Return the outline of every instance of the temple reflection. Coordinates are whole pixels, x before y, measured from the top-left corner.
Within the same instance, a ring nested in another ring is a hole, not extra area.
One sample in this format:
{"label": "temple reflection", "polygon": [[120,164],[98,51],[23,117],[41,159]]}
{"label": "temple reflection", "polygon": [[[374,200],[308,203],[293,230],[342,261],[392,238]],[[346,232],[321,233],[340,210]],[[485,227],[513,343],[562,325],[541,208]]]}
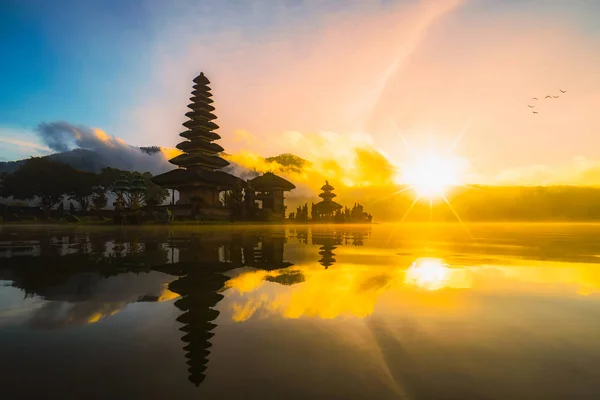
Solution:
{"label": "temple reflection", "polygon": [[[261,284],[275,284],[290,288],[267,307],[289,319],[307,316],[330,318],[346,314],[362,318],[371,314],[381,294],[398,284],[396,268],[385,266],[336,263],[334,249],[360,247],[370,235],[370,228],[350,227],[331,229],[298,227],[276,229],[266,232],[201,232],[172,230],[153,232],[124,231],[108,233],[29,236],[12,248],[1,247],[0,254],[10,254],[0,268],[0,279],[8,280],[27,295],[45,299],[46,303],[32,315],[31,326],[43,329],[66,327],[75,323],[86,324],[95,323],[119,312],[130,304],[138,302],[150,303],[171,300],[181,312],[176,319],[183,333],[181,339],[188,369],[188,379],[197,387],[205,380],[214,336],[220,314],[218,306],[230,289],[247,291],[250,303],[243,305],[239,315],[233,314],[234,321],[245,321],[262,303],[256,301],[254,294],[260,295]],[[405,273],[404,282],[434,290],[452,282],[452,275],[442,260],[428,259],[416,262]],[[303,246],[300,255],[317,250],[320,257],[318,263],[295,265],[287,259],[288,236]]]}
{"label": "temple reflection", "polygon": [[[12,286],[21,289],[27,297],[39,297],[47,302],[33,314],[30,325],[36,329],[62,328],[75,324],[91,324],[117,313],[129,304],[137,302],[156,302],[176,299],[174,305],[183,312],[176,318],[181,325],[183,347],[188,366],[189,380],[197,386],[204,381],[214,330],[219,313],[215,306],[224,298],[223,292],[229,278],[225,275],[227,271],[243,267],[266,271],[282,270],[267,279],[287,286],[303,281],[303,275],[285,270],[294,264],[284,260],[286,230],[277,230],[268,234],[254,233],[175,233],[171,231],[153,236],[147,232],[140,233],[125,231],[105,236],[101,232],[95,235],[83,234],[27,236],[29,240],[15,243],[0,240],[0,255],[4,255],[0,273],[0,280],[9,280]],[[110,289],[113,284],[118,290]]]}

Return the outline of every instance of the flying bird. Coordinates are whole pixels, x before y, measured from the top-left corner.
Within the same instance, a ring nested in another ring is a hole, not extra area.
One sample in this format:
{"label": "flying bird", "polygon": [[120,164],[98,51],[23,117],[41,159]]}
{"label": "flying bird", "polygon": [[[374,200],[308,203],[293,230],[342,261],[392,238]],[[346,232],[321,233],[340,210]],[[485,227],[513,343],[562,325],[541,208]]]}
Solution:
{"label": "flying bird", "polygon": [[552,96],[550,95],[548,95],[544,98],[552,98]]}
{"label": "flying bird", "polygon": [[566,93],[566,90],[558,90],[562,93]]}
{"label": "flying bird", "polygon": [[535,100],[539,100],[538,99],[537,97],[535,97],[531,99]]}
{"label": "flying bird", "polygon": [[529,108],[533,108],[536,106],[528,105]]}
{"label": "flying bird", "polygon": [[534,114],[538,114],[538,112],[537,111],[533,111]]}
{"label": "flying bird", "polygon": [[559,98],[561,96],[551,96],[554,98]]}

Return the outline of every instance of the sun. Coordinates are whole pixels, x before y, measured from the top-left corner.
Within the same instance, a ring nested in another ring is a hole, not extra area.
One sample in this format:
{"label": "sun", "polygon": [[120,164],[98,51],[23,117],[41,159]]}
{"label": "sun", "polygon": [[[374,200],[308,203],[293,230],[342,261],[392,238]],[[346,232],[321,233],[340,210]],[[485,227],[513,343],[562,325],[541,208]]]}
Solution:
{"label": "sun", "polygon": [[454,157],[446,157],[431,153],[426,153],[414,157],[413,161],[403,166],[402,172],[398,178],[398,183],[410,185],[413,190],[417,193],[417,196],[432,199],[436,197],[442,197],[448,188],[460,184],[460,163],[458,159]]}

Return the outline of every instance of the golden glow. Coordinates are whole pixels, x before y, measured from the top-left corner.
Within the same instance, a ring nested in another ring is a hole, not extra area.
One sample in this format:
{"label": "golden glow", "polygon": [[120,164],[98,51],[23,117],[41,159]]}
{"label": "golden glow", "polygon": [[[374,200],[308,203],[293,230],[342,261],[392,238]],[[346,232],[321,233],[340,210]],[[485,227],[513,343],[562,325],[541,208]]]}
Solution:
{"label": "golden glow", "polygon": [[169,160],[183,153],[179,150],[175,148],[167,148],[161,147],[160,150],[163,156],[166,160]]}
{"label": "golden glow", "polygon": [[94,128],[93,127],[93,131],[96,137],[97,138],[103,142],[109,144],[111,140],[110,136],[104,131],[102,129]]}
{"label": "golden glow", "polygon": [[87,323],[90,324],[96,323],[101,320],[114,315],[121,311],[123,306],[124,305],[116,305],[117,309],[110,309],[106,311],[101,311],[95,312],[88,317],[87,319]]}
{"label": "golden glow", "polygon": [[[479,293],[492,293],[509,294],[524,291],[532,295],[565,294],[587,296],[600,292],[600,274],[596,264],[549,262],[518,260],[518,266],[480,264],[468,267],[449,266],[441,258],[419,258],[408,267],[390,267],[390,259],[380,258],[380,263],[358,264],[338,264],[327,270],[313,264],[301,265],[275,271],[245,271],[227,283],[231,318],[237,322],[243,322],[255,316],[263,317],[275,314],[291,320],[306,317],[324,319],[343,317],[364,318],[382,309],[388,312],[405,307],[418,307],[420,312],[463,311],[474,304],[465,299],[459,289],[475,290]],[[304,280],[289,286],[266,281],[267,276],[275,277],[284,273],[302,273]]]}
{"label": "golden glow", "polygon": [[164,288],[159,297],[158,298],[157,302],[162,302],[176,299],[180,297],[180,295],[171,291],[166,288],[169,284],[164,284],[163,286]]}
{"label": "golden glow", "polygon": [[460,170],[460,164],[456,158],[444,157],[433,154],[426,154],[415,157],[414,161],[404,167],[401,175],[398,180],[401,183],[409,184],[416,192],[419,197],[423,197],[431,199],[437,197],[442,197],[447,189],[452,186],[460,184],[459,180]]}
{"label": "golden glow", "polygon": [[440,259],[432,258],[417,259],[406,272],[405,277],[405,283],[409,285],[414,285],[429,290],[437,290],[448,287],[459,288],[469,287],[470,284],[464,270],[451,268]]}
{"label": "golden glow", "polygon": [[[356,253],[357,249],[349,248],[346,256],[352,256],[356,263],[351,264],[340,262],[326,270],[314,263],[300,264],[288,268],[270,271],[258,270],[246,270],[227,282],[226,297],[232,320],[242,322],[254,317],[267,317],[274,315],[289,319],[308,318],[330,319],[341,317],[364,318],[378,311],[389,312],[406,307],[418,308],[420,312],[464,312],[477,304],[462,295],[464,289],[481,294],[490,293],[509,296],[515,293],[524,292],[533,295],[574,295],[587,296],[600,292],[600,275],[597,264],[543,261],[493,257],[494,264],[480,263],[474,260],[468,266],[450,265],[443,259],[435,256],[412,260],[370,248],[365,252]],[[277,277],[283,274],[302,275],[296,284],[284,285],[267,281],[268,277]]]}
{"label": "golden glow", "polygon": [[90,324],[96,323],[97,322],[105,316],[102,313],[96,312],[89,317],[87,322]]}

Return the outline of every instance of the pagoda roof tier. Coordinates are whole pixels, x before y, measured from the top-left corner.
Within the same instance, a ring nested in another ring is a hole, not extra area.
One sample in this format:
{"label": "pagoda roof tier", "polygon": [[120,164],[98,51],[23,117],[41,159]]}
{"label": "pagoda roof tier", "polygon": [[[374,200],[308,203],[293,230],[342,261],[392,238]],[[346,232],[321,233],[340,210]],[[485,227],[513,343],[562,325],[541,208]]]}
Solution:
{"label": "pagoda roof tier", "polygon": [[196,150],[203,151],[214,154],[223,152],[225,150],[221,146],[216,143],[209,142],[201,139],[194,139],[196,140],[180,142],[176,147],[176,148],[183,151],[187,153],[192,152]]}
{"label": "pagoda roof tier", "polygon": [[212,97],[212,95],[210,92],[206,92],[197,90],[195,90],[191,92],[192,97],[195,97],[201,99],[207,99]]}
{"label": "pagoda roof tier", "polygon": [[188,99],[194,103],[212,103],[214,102],[210,97],[202,96],[193,96]]}
{"label": "pagoda roof tier", "polygon": [[201,109],[200,110],[196,110],[192,111],[186,113],[185,116],[192,119],[198,119],[213,120],[217,118],[215,115],[205,110]]}
{"label": "pagoda roof tier", "polygon": [[195,91],[197,91],[202,93],[206,93],[209,97],[213,95],[210,93],[211,89],[208,85],[193,85],[194,92]]}
{"label": "pagoda roof tier", "polygon": [[193,79],[193,82],[197,84],[201,84],[206,85],[211,83],[202,71],[197,77]]}
{"label": "pagoda roof tier", "polygon": [[178,188],[198,186],[211,187],[218,187],[226,189],[234,187],[238,182],[243,182],[243,180],[235,176],[222,171],[189,170],[183,169],[176,169],[154,177],[153,176],[152,181],[157,184],[165,187],[178,189]]}
{"label": "pagoda roof tier", "polygon": [[196,89],[191,92],[191,93],[193,96],[202,97],[200,96],[207,97],[211,97],[213,96],[211,92],[210,93],[210,88],[207,87],[203,89]]}
{"label": "pagoda roof tier", "polygon": [[208,156],[198,153],[193,154],[182,154],[171,159],[169,162],[175,165],[188,168],[191,167],[200,167],[216,169],[222,168],[228,166],[229,162],[217,156]]}
{"label": "pagoda roof tier", "polygon": [[331,200],[333,198],[338,196],[334,193],[329,192],[325,192],[320,194],[319,193],[319,197],[323,198],[325,200]]}
{"label": "pagoda roof tier", "polygon": [[325,192],[329,191],[333,191],[334,189],[335,188],[330,185],[329,184],[327,180],[325,185],[321,187],[321,190]]}
{"label": "pagoda roof tier", "polygon": [[273,191],[275,190],[288,191],[292,190],[296,188],[293,184],[285,179],[278,176],[270,172],[267,172],[262,175],[255,178],[249,181],[254,189],[260,191]]}
{"label": "pagoda roof tier", "polygon": [[313,207],[313,209],[316,209],[319,213],[323,214],[327,214],[332,213],[344,207],[338,203],[334,201],[322,201],[318,203],[316,203]]}
{"label": "pagoda roof tier", "polygon": [[208,141],[219,140],[221,137],[220,135],[214,132],[204,129],[198,128],[196,129],[189,130],[179,133],[180,136],[190,140],[198,138],[199,139],[204,139]]}
{"label": "pagoda roof tier", "polygon": [[215,107],[211,106],[210,104],[202,103],[189,103],[187,107],[193,110],[198,110],[198,109],[202,110],[203,109],[208,111],[211,112],[215,110]]}
{"label": "pagoda roof tier", "polygon": [[204,120],[191,120],[184,122],[182,125],[188,128],[193,130],[194,127],[204,128],[207,130],[214,130],[219,128],[219,126],[213,122],[208,121]]}

